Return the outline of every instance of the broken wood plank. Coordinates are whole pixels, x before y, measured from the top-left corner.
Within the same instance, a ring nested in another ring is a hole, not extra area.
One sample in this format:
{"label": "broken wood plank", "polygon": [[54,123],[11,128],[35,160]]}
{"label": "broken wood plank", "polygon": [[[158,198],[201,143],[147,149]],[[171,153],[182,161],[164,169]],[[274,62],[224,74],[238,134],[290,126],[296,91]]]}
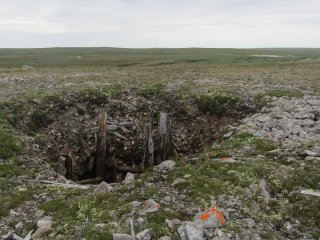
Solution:
{"label": "broken wood plank", "polygon": [[165,135],[167,131],[167,114],[162,112],[160,114],[160,135]]}
{"label": "broken wood plank", "polygon": [[100,177],[95,178],[82,180],[75,182],[78,184],[97,184],[101,182],[102,180],[102,178]]}
{"label": "broken wood plank", "polygon": [[102,109],[99,115],[99,129],[97,139],[96,161],[96,169],[95,173],[96,177],[99,177],[103,179],[105,178],[106,172],[107,151],[106,144],[106,129],[107,117],[107,113],[104,111]]}
{"label": "broken wood plank", "polygon": [[154,165],[154,145],[152,135],[152,131],[151,126],[150,124],[146,124],[144,128],[144,151],[143,162],[143,166],[146,168],[155,166]]}
{"label": "broken wood plank", "polygon": [[125,173],[129,172],[134,173],[142,173],[143,171],[142,169],[138,167],[124,166],[117,166],[115,167],[117,171],[121,172],[125,172]]}
{"label": "broken wood plank", "polygon": [[116,132],[112,131],[113,132],[109,132],[114,135],[115,135],[115,136],[127,141],[128,139],[120,134]]}
{"label": "broken wood plank", "polygon": [[67,154],[66,163],[65,161],[66,173],[66,177],[67,179],[71,179],[73,174],[73,165],[74,159],[69,149],[66,149]]}
{"label": "broken wood plank", "polygon": [[165,113],[160,113],[160,130],[159,128],[160,136],[160,155],[161,161],[163,161],[167,160],[168,157],[170,152],[171,142],[171,120],[168,120],[168,115]]}

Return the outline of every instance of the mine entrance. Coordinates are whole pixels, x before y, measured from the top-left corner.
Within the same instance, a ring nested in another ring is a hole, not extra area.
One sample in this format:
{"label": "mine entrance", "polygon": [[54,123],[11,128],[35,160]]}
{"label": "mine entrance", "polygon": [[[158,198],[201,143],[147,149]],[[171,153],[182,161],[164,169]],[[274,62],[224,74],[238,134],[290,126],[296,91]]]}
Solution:
{"label": "mine entrance", "polygon": [[[153,129],[151,123],[146,123],[142,125],[131,122],[126,122],[112,123],[108,122],[108,115],[105,110],[101,110],[99,114],[98,127],[97,131],[94,133],[95,145],[95,151],[91,159],[87,164],[92,164],[91,171],[87,171],[80,177],[78,182],[83,184],[100,182],[104,180],[111,182],[117,182],[121,181],[127,172],[136,173],[141,173],[147,168],[152,167],[157,164],[168,159],[169,157],[178,155],[178,153],[174,147],[172,136],[172,121],[167,113],[163,112],[159,113],[159,124],[157,129]],[[138,156],[130,156],[136,161],[132,164],[128,165],[125,163],[130,163],[130,159],[119,159],[110,153],[109,148],[111,148],[114,143],[111,139],[115,137],[118,142],[130,141],[127,137],[122,135],[119,131],[128,132],[132,129],[137,129],[140,128],[140,134],[136,138],[142,140],[139,145],[140,151],[137,151]],[[73,179],[75,173],[73,168],[76,164],[70,153],[65,162],[66,170],[66,178]]]}

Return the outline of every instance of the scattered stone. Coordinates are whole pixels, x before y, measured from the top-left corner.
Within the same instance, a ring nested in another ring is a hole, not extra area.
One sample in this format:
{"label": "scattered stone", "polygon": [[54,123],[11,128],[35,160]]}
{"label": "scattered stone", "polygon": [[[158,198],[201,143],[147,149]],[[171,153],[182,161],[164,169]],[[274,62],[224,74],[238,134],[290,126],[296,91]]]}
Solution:
{"label": "scattered stone", "polygon": [[163,173],[163,174],[172,172],[173,171],[176,164],[174,161],[170,160],[167,160],[154,167],[155,171],[160,172],[158,173]]}
{"label": "scattered stone", "polygon": [[175,179],[175,181],[170,185],[173,187],[180,184],[188,182],[187,180],[180,178],[179,178]]}
{"label": "scattered stone", "polygon": [[142,204],[143,203],[138,201],[134,201],[128,204],[130,205],[134,208],[140,208]]}
{"label": "scattered stone", "polygon": [[134,174],[129,172],[126,174],[125,180],[123,182],[124,185],[128,187],[134,187],[134,179],[135,181],[134,176]]}
{"label": "scattered stone", "polygon": [[35,216],[36,218],[40,218],[44,215],[44,211],[39,209],[37,211],[36,209]]}
{"label": "scattered stone", "polygon": [[147,229],[137,234],[136,237],[137,240],[150,240],[151,238],[150,229]]}
{"label": "scattered stone", "polygon": [[30,70],[34,69],[34,67],[27,65],[22,65],[21,69],[22,68],[24,70]]}
{"label": "scattered stone", "polygon": [[181,225],[181,221],[178,219],[171,219],[173,220],[166,219],[165,222],[170,229],[174,230],[176,226],[177,226]]}
{"label": "scattered stone", "polygon": [[255,227],[256,225],[255,221],[252,219],[250,218],[246,221],[248,221],[248,227],[251,229]]}
{"label": "scattered stone", "polygon": [[146,221],[144,218],[140,217],[135,221],[140,225],[145,225]]}
{"label": "scattered stone", "polygon": [[164,237],[160,237],[159,240],[169,240],[173,239],[169,236],[162,236]]}
{"label": "scattered stone", "polygon": [[211,159],[214,161],[226,163],[236,163],[237,161],[232,158],[224,157],[222,158],[217,158]]}
{"label": "scattered stone", "polygon": [[319,153],[308,150],[305,150],[305,152],[308,156],[315,157],[320,157],[320,154]]}
{"label": "scattered stone", "polygon": [[169,195],[165,196],[164,201],[168,203],[170,203],[172,199],[171,196],[167,196]]}
{"label": "scattered stone", "polygon": [[178,228],[178,232],[181,239],[184,240],[203,240],[204,238],[204,232],[202,222],[199,220],[197,220],[193,222],[183,222],[181,226]]}
{"label": "scattered stone", "polygon": [[34,234],[32,234],[32,239],[36,239],[41,238],[47,236],[51,229],[53,222],[51,217],[45,217],[39,220],[38,219],[37,226],[38,228]]}
{"label": "scattered stone", "polygon": [[309,156],[305,158],[305,160],[310,161],[320,161],[320,157],[313,157]]}
{"label": "scattered stone", "polygon": [[152,199],[148,199],[150,200],[147,200],[143,202],[143,206],[144,210],[148,213],[153,213],[158,211],[160,207],[161,206]]}
{"label": "scattered stone", "polygon": [[258,190],[261,195],[263,198],[266,204],[269,204],[270,200],[271,199],[270,194],[267,189],[267,184],[265,179],[261,179],[259,183],[259,185]]}
{"label": "scattered stone", "polygon": [[2,239],[9,239],[9,237],[11,237],[14,233],[14,231],[12,231],[8,232],[8,233],[1,236]]}
{"label": "scattered stone", "polygon": [[99,229],[105,229],[107,225],[104,223],[98,223],[100,224],[95,224],[95,227]]}
{"label": "scattered stone", "polygon": [[113,240],[132,240],[131,236],[127,234],[113,234]]}
{"label": "scattered stone", "polygon": [[114,188],[110,185],[104,181],[102,182],[94,189],[94,193],[108,193],[112,191],[113,191]]}
{"label": "scattered stone", "polygon": [[19,223],[15,225],[15,229],[22,229],[24,225],[22,222],[19,222]]}
{"label": "scattered stone", "polygon": [[320,197],[320,192],[319,191],[311,190],[301,190],[300,194],[301,192],[301,194],[313,196]]}

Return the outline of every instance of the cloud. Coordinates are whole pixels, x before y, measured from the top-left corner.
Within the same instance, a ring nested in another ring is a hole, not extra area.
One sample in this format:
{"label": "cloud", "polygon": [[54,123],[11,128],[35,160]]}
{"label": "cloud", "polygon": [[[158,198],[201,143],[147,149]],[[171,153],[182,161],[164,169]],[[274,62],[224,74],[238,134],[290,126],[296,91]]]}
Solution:
{"label": "cloud", "polygon": [[[320,1],[314,0],[271,0],[267,1],[257,0],[137,0],[51,0],[35,1],[12,0],[1,4],[0,13],[0,47],[39,47],[62,46],[108,46],[131,47],[188,47],[192,46],[205,47],[319,47],[320,33],[318,29],[320,25]],[[25,39],[19,43],[18,39]]]}

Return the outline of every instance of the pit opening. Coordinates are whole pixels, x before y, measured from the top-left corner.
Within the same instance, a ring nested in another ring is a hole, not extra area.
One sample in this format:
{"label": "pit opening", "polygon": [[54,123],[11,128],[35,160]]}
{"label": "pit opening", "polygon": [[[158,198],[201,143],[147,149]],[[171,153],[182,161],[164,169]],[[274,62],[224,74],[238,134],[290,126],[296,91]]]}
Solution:
{"label": "pit opening", "polygon": [[[87,184],[92,180],[97,178],[97,167],[99,155],[97,151],[99,136],[99,122],[102,113],[107,113],[105,120],[105,138],[106,142],[105,157],[105,166],[102,180],[109,182],[119,182],[123,180],[127,172],[141,173],[148,167],[158,164],[162,161],[170,158],[197,153],[211,146],[220,136],[220,132],[223,127],[256,111],[261,106],[250,100],[240,100],[235,98],[217,97],[207,94],[203,94],[188,98],[183,98],[178,94],[170,92],[147,95],[132,89],[117,91],[116,95],[95,90],[87,90],[83,92],[69,93],[65,95],[49,95],[40,100],[32,100],[25,105],[25,112],[21,111],[21,117],[14,125],[26,131],[46,136],[38,140],[39,151],[47,157],[55,166],[57,172],[69,179]],[[159,124],[165,112],[167,117],[166,126],[170,123],[169,143],[166,152],[167,156],[163,157],[163,133]],[[152,139],[153,151],[153,163],[151,164],[145,159],[150,159],[146,154],[147,135]]]}

